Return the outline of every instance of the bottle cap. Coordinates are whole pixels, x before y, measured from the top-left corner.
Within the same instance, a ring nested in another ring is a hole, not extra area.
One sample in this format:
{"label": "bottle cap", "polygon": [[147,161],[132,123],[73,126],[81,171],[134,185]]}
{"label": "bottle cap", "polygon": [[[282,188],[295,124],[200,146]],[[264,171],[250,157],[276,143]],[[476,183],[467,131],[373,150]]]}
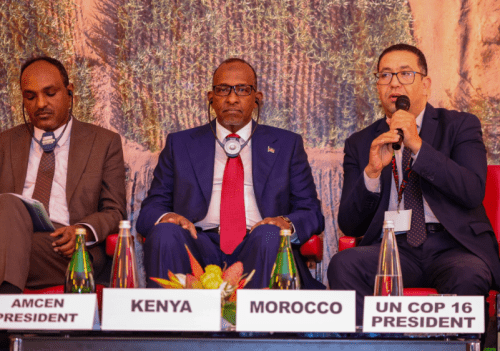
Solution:
{"label": "bottle cap", "polygon": [[130,221],[126,220],[122,220],[121,222],[120,220],[119,227],[121,229],[130,229],[131,227],[131,225]]}
{"label": "bottle cap", "polygon": [[86,235],[86,229],[84,228],[76,228],[75,233],[77,235]]}
{"label": "bottle cap", "polygon": [[395,228],[394,221],[392,220],[385,220],[383,225],[383,229],[384,228],[394,229]]}
{"label": "bottle cap", "polygon": [[280,231],[280,235],[283,236],[291,236],[291,229],[281,229]]}

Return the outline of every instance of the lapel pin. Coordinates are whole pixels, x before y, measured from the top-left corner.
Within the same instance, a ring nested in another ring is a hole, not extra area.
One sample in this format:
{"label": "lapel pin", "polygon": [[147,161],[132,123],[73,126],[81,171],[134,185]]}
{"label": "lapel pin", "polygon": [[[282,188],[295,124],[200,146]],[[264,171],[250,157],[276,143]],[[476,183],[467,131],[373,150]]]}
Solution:
{"label": "lapel pin", "polygon": [[274,154],[275,153],[275,149],[269,146],[268,147],[267,151]]}

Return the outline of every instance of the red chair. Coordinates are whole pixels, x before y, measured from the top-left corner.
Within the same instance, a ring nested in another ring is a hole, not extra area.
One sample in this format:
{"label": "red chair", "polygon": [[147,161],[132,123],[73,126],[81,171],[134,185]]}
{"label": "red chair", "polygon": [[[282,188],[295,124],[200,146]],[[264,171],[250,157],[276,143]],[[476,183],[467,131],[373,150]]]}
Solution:
{"label": "red chair", "polygon": [[307,258],[307,263],[309,268],[314,268],[315,271],[314,278],[322,283],[322,269],[321,262],[323,259],[323,239],[322,235],[312,235],[310,239],[300,247],[300,254]]}
{"label": "red chair", "polygon": [[[498,242],[500,243],[500,165],[489,165],[487,171],[487,178],[485,196],[483,203],[488,217],[491,223]],[[431,294],[437,294],[437,290],[430,288],[404,288],[403,292],[405,296],[423,296]],[[361,238],[358,238],[344,236],[339,239],[339,251],[349,248],[357,246]],[[496,316],[496,296],[499,291],[491,290],[486,300],[489,304],[489,316],[492,317]]]}

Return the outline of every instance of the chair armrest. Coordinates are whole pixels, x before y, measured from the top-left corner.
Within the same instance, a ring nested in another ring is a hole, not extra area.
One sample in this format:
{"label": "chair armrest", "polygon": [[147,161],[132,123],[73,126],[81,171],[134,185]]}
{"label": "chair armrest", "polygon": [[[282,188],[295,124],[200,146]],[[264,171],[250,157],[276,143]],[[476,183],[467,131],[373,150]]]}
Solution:
{"label": "chair armrest", "polygon": [[323,238],[318,235],[312,235],[310,239],[300,247],[300,253],[304,256],[308,258],[314,259],[317,263],[318,262],[322,261],[323,257]]}
{"label": "chair armrest", "polygon": [[115,256],[114,255],[115,249],[117,242],[118,238],[118,234],[117,233],[115,234],[109,234],[106,239],[105,250],[107,255],[111,257]]}
{"label": "chair armrest", "polygon": [[340,237],[339,242],[338,250],[339,252],[344,250],[350,248],[356,247],[361,239],[362,238],[357,237],[343,236],[344,237]]}
{"label": "chair armrest", "polygon": [[487,303],[488,301],[489,311],[489,316],[491,317],[495,317],[497,314],[497,301],[496,297],[498,293],[498,291],[492,290],[491,289],[488,296],[486,299]]}
{"label": "chair armrest", "polygon": [[427,296],[433,294],[438,294],[437,290],[433,288],[404,288],[403,291],[403,295],[406,296]]}

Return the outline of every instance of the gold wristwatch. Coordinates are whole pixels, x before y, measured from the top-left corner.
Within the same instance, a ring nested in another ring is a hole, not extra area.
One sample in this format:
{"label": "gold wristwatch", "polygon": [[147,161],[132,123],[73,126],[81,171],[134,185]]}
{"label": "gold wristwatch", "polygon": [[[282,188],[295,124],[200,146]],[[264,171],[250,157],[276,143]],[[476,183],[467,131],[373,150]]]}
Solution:
{"label": "gold wristwatch", "polygon": [[294,228],[292,221],[287,217],[283,216],[278,216],[281,218],[286,222],[289,224],[292,235],[293,234],[295,229]]}

